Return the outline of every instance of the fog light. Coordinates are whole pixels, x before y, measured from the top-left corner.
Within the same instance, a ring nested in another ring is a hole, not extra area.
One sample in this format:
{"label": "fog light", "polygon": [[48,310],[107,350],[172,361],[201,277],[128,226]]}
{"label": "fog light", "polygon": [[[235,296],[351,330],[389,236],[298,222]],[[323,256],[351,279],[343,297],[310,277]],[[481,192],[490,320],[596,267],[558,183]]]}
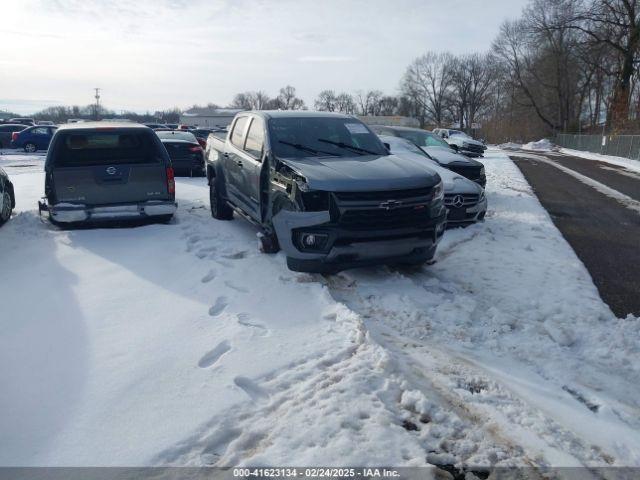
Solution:
{"label": "fog light", "polygon": [[325,246],[328,240],[328,235],[324,234],[314,233],[308,232],[310,233],[301,233],[299,239],[300,244],[303,249],[312,250],[322,250]]}
{"label": "fog light", "polygon": [[303,235],[303,244],[306,246],[312,247],[316,245],[316,240],[317,242],[316,235],[314,234],[305,234],[307,235]]}

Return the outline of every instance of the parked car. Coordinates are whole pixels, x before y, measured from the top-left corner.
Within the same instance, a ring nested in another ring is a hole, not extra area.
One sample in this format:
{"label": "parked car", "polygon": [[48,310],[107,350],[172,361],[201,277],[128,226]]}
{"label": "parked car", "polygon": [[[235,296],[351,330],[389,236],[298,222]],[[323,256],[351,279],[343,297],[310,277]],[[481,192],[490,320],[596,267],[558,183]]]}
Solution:
{"label": "parked car", "polygon": [[433,257],[445,227],[446,213],[443,203],[443,187],[439,176],[422,163],[409,162],[390,154],[379,139],[365,124],[353,117],[336,113],[297,111],[253,111],[237,113],[227,136],[222,140],[218,132],[210,135],[207,147],[207,170],[212,217],[230,221],[235,211],[261,228],[260,238],[264,252],[285,251],[288,268],[295,271],[332,272],[363,265],[378,264],[422,264]]}
{"label": "parked car", "polygon": [[54,133],[57,129],[57,127],[44,126],[33,126],[17,132],[13,132],[11,146],[15,148],[22,148],[25,152],[32,153],[38,150],[47,150]]}
{"label": "parked car", "polygon": [[156,129],[167,129],[168,127],[167,125],[158,123],[146,123],[143,125],[145,125],[150,128],[155,130]]}
{"label": "parked car", "polygon": [[209,134],[215,131],[219,130],[220,129],[204,128],[198,128],[191,131],[195,136],[201,146],[206,149],[206,144]]}
{"label": "parked car", "polygon": [[55,125],[53,121],[43,120],[41,120],[36,122],[37,125],[48,126],[53,126]]}
{"label": "parked car", "polygon": [[48,151],[45,163],[45,197],[39,206],[41,211],[48,211],[50,220],[55,224],[95,223],[136,219],[170,220],[176,211],[174,174],[168,154],[156,134],[146,126],[130,123],[84,122],[61,126],[55,134]]}
{"label": "parked car", "polygon": [[205,168],[204,151],[194,135],[190,132],[175,130],[158,130],[156,133],[169,154],[175,172],[190,176],[205,176],[206,169]]}
{"label": "parked car", "polygon": [[0,226],[8,221],[15,206],[15,197],[13,185],[5,171],[0,166]]}
{"label": "parked car", "polygon": [[7,123],[16,124],[22,124],[28,126],[34,126],[35,122],[33,118],[29,118],[17,117],[16,118],[12,118],[7,121]]}
{"label": "parked car", "polygon": [[178,129],[179,124],[175,123],[168,123],[170,124],[166,124],[166,127],[170,129]]}
{"label": "parked car", "polygon": [[474,139],[461,130],[439,128],[432,131],[445,140],[453,149],[470,157],[481,157],[486,149],[486,146],[481,142]]}
{"label": "parked car", "polygon": [[28,127],[22,124],[2,124],[0,127],[0,149],[4,148],[8,148],[11,146],[12,136],[14,132],[19,132]]}
{"label": "parked car", "polygon": [[442,166],[459,174],[477,183],[483,187],[486,185],[486,176],[484,166],[481,162],[467,157],[452,150],[448,144],[441,138],[435,134],[418,128],[373,125],[370,128],[378,134],[385,135],[395,136],[407,139],[419,147]]}
{"label": "parked car", "polygon": [[487,201],[484,189],[476,183],[456,173],[441,166],[425,152],[410,141],[400,137],[381,135],[379,137],[394,155],[412,161],[425,163],[441,177],[444,188],[444,203],[448,211],[447,220],[447,226],[454,226],[470,224],[484,219],[487,208]]}

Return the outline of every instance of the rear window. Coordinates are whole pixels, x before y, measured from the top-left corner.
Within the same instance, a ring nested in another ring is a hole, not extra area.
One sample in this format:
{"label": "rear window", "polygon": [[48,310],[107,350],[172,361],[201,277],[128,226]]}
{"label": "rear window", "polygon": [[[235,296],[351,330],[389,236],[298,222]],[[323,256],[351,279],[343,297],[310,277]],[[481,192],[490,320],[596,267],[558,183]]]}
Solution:
{"label": "rear window", "polygon": [[69,132],[61,135],[56,142],[54,164],[58,166],[86,166],[110,164],[133,164],[158,163],[162,161],[162,157],[151,135],[145,132]]}
{"label": "rear window", "polygon": [[193,133],[184,131],[159,131],[155,133],[161,139],[171,139],[187,141],[194,143],[198,143]]}

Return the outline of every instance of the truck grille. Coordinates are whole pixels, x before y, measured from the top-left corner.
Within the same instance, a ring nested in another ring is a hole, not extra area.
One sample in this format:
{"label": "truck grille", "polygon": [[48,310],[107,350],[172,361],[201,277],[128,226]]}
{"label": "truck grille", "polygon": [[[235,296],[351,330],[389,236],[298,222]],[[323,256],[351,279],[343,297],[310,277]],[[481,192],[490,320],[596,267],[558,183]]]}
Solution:
{"label": "truck grille", "polygon": [[425,188],[401,190],[375,191],[371,192],[336,192],[335,195],[339,201],[352,202],[381,202],[391,200],[399,200],[418,197],[427,197],[431,195],[432,187],[426,187]]}
{"label": "truck grille", "polygon": [[427,226],[430,220],[428,209],[425,205],[417,205],[386,210],[381,208],[358,209],[346,210],[340,217],[339,222],[339,226],[349,229],[362,230],[380,230],[400,228],[419,228]]}

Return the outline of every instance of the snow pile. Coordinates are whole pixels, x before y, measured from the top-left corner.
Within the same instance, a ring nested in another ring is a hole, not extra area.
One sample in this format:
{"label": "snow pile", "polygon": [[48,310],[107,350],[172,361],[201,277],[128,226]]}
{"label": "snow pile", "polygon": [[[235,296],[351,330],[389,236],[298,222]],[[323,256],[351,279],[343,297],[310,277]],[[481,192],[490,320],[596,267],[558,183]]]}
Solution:
{"label": "snow pile", "polygon": [[383,267],[357,270],[327,277],[288,272],[283,255],[262,255],[256,249],[256,229],[245,221],[215,222],[208,213],[208,192],[204,179],[177,179],[179,211],[174,223],[125,229],[59,230],[39,220],[35,208],[43,183],[41,159],[0,157],[16,187],[18,202],[15,216],[0,231],[1,328],[0,345],[0,465],[453,465],[462,472],[479,465],[640,465],[640,448],[637,386],[640,381],[640,322],[636,318],[616,319],[600,299],[590,277],[544,211],[515,165],[500,150],[488,149],[484,160],[488,178],[489,211],[485,223],[447,232],[433,265],[416,270]]}
{"label": "snow pile", "polygon": [[547,151],[552,150],[554,146],[549,139],[541,139],[541,140],[524,144],[521,148],[525,150],[543,151]]}

